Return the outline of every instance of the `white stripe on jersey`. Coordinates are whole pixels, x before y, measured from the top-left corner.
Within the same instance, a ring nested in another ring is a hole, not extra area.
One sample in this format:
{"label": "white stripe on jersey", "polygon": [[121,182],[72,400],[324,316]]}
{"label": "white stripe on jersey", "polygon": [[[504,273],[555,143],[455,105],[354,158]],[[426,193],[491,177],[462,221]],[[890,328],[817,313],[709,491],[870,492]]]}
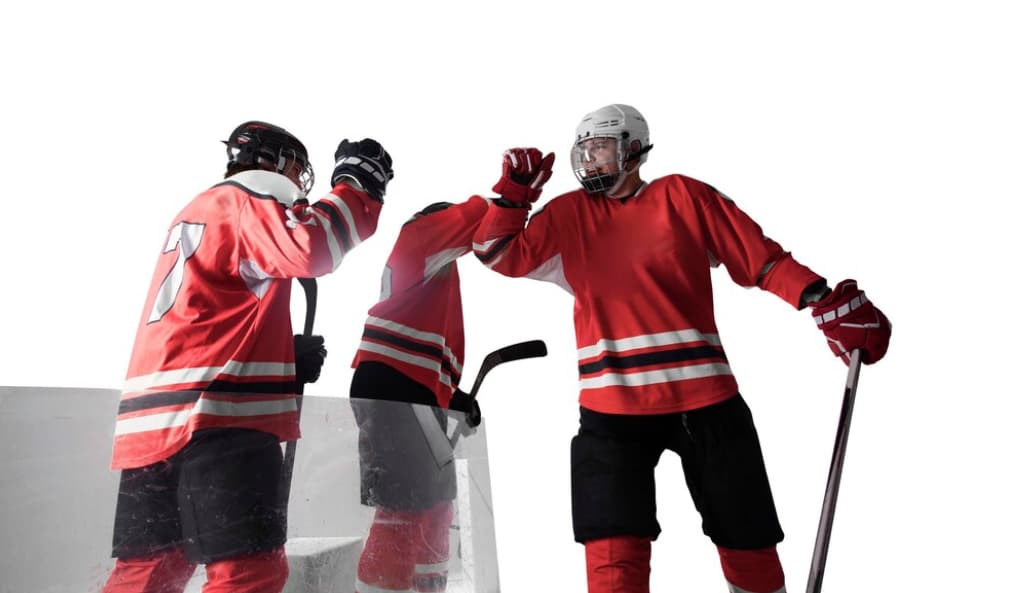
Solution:
{"label": "white stripe on jersey", "polygon": [[525,277],[541,281],[546,281],[556,284],[570,294],[574,296],[574,292],[564,276],[564,272],[561,254],[557,254],[530,272],[525,275]]}
{"label": "white stripe on jersey", "polygon": [[594,377],[579,380],[580,389],[597,389],[612,386],[634,387],[662,383],[724,375],[731,375],[731,369],[727,363],[709,363],[631,373],[624,373],[610,372]]}
{"label": "white stripe on jersey", "polygon": [[698,342],[705,342],[713,346],[722,346],[718,334],[706,334],[694,329],[688,330],[679,330],[631,337],[619,339],[601,339],[596,344],[578,349],[578,357],[580,361],[594,357],[603,352],[612,352],[619,353],[635,349]]}
{"label": "white stripe on jersey", "polygon": [[114,433],[117,436],[181,426],[186,424],[191,414],[191,406],[185,409],[125,419],[120,419],[116,421]]}
{"label": "white stripe on jersey", "polygon": [[416,355],[402,351],[374,342],[370,342],[366,340],[362,340],[358,349],[375,353],[430,370],[438,375],[442,384],[448,387],[452,387],[451,379],[447,374],[442,371],[441,363],[436,360]]}
{"label": "white stripe on jersey", "polygon": [[395,322],[385,319],[373,316],[367,316],[366,325],[383,328],[392,332],[416,339],[421,341],[430,342],[443,349],[444,356],[452,366],[455,371],[460,375],[462,374],[462,366],[455,355],[447,345],[444,337],[439,334],[420,330]]}
{"label": "white stripe on jersey", "polygon": [[196,403],[180,410],[118,420],[115,425],[115,436],[169,428],[185,425],[192,415],[200,414],[241,417],[278,414],[298,411],[295,398],[255,401],[230,401],[216,400],[201,397]]}
{"label": "white stripe on jersey", "polygon": [[492,239],[488,240],[483,243],[477,243],[475,241],[472,245],[474,251],[482,253],[480,254],[486,253],[494,243],[498,241],[502,237],[497,237]]}
{"label": "white stripe on jersey", "polygon": [[280,414],[298,411],[295,398],[248,401],[228,401],[201,397],[192,410],[192,414],[205,414],[219,416],[234,416],[239,417]]}
{"label": "white stripe on jersey", "polygon": [[295,373],[295,363],[261,362],[251,362],[247,363],[231,360],[222,367],[200,367],[160,371],[146,375],[128,378],[123,387],[123,392],[134,392],[159,389],[168,386],[189,383],[208,382],[220,375],[228,375],[238,377],[245,377],[264,376],[274,380],[292,380]]}
{"label": "white stripe on jersey", "polygon": [[239,263],[239,274],[250,290],[258,299],[262,299],[271,284],[273,280],[269,275],[261,269],[255,260],[247,259],[242,259]]}
{"label": "white stripe on jersey", "polygon": [[329,217],[320,211],[313,209],[313,214],[317,220],[319,220],[326,233],[328,246],[332,261],[332,271],[337,270],[343,260],[345,255],[345,251],[339,243],[334,231]]}
{"label": "white stripe on jersey", "polygon": [[464,247],[457,247],[442,250],[425,258],[424,279],[428,279],[436,274],[446,265],[456,260],[463,255],[468,253],[468,249]]}

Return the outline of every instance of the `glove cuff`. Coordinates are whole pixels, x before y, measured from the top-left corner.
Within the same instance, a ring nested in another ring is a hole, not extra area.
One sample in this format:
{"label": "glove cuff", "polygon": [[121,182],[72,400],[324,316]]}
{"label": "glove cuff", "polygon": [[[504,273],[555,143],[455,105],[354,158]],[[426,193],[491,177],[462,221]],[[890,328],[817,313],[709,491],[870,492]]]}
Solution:
{"label": "glove cuff", "polygon": [[528,204],[538,199],[541,192],[525,185],[519,184],[506,177],[502,177],[493,187],[492,190],[506,200],[522,204]]}
{"label": "glove cuff", "polygon": [[341,183],[345,183],[357,190],[367,193],[367,190],[357,178],[348,174],[338,174],[332,182],[332,186],[336,186]]}

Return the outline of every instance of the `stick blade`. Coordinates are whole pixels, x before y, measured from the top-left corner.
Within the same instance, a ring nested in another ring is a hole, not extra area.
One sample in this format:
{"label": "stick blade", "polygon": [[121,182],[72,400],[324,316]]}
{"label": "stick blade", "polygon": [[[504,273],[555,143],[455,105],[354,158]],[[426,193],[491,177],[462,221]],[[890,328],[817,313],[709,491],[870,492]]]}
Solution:
{"label": "stick blade", "polygon": [[470,397],[475,398],[483,379],[492,369],[500,364],[512,361],[547,356],[547,350],[545,341],[537,339],[509,345],[489,353],[483,360],[475,381],[470,393]]}
{"label": "stick blade", "polygon": [[485,357],[483,364],[491,366],[511,361],[546,356],[547,352],[546,343],[542,340],[537,339],[509,345],[492,352]]}

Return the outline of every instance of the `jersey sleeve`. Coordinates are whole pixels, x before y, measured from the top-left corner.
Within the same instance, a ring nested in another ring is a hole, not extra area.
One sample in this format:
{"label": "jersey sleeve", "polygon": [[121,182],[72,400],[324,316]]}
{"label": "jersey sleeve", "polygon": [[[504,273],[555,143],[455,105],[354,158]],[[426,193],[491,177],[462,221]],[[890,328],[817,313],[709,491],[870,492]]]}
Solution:
{"label": "jersey sleeve", "polygon": [[693,180],[687,180],[687,188],[698,204],[707,238],[710,257],[724,264],[733,280],[738,284],[745,287],[757,286],[778,296],[796,308],[802,308],[801,295],[810,285],[823,280],[821,276],[797,261],[775,241],[765,235],[759,224],[737,206],[732,200],[706,184]]}
{"label": "jersey sleeve", "polygon": [[337,269],[346,254],[375,232],[382,205],[362,192],[341,183],[313,205],[301,201],[288,208],[275,201],[255,198],[249,200],[241,210],[238,228],[243,258],[249,260],[249,267],[255,266],[268,277],[284,278],[321,276]]}
{"label": "jersey sleeve", "polygon": [[449,264],[471,251],[473,236],[488,209],[488,201],[478,196],[474,196],[466,201],[408,222],[402,229],[389,257],[382,281],[382,296],[402,291],[441,272]]}
{"label": "jersey sleeve", "polygon": [[492,204],[473,238],[473,250],[478,259],[486,266],[504,275],[512,277],[524,277],[553,282],[572,294],[572,290],[566,281],[562,263],[561,248],[558,239],[561,234],[557,230],[554,200],[527,221],[528,210],[524,208],[504,207]]}

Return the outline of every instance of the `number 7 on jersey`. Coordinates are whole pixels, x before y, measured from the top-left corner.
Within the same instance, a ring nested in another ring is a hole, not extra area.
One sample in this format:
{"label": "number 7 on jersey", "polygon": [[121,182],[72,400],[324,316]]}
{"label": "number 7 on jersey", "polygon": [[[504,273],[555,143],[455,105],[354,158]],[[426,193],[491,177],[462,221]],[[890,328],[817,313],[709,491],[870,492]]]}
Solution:
{"label": "number 7 on jersey", "polygon": [[187,260],[193,256],[200,244],[205,227],[203,223],[191,223],[182,221],[171,228],[163,254],[178,250],[178,255],[174,264],[157,291],[147,323],[159,321],[172,307],[182,284],[184,269]]}

